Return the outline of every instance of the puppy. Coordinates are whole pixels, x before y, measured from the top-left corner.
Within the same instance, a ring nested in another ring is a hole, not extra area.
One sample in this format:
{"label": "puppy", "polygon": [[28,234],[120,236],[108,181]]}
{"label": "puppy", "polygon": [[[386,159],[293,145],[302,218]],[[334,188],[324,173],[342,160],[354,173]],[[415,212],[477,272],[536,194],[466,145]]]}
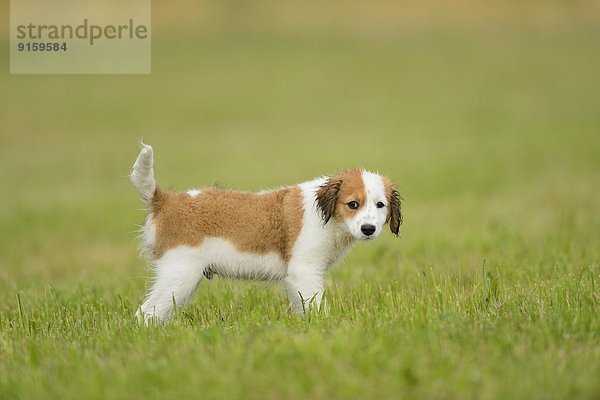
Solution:
{"label": "puppy", "polygon": [[342,257],[350,246],[357,241],[369,241],[380,237],[386,223],[397,237],[402,220],[400,196],[390,179],[362,169],[350,169],[295,185],[256,193],[210,188],[180,192],[162,190],[157,186],[153,169],[153,150],[151,146],[142,144],[142,149],[133,166],[130,178],[148,207],[148,215],[141,231],[141,248],[155,270],[154,282],[137,314],[146,323],[152,319],[164,321],[171,317],[175,306],[185,306],[203,277],[210,279],[213,275],[235,278],[282,281],[286,286],[291,309],[296,312],[301,312],[312,306],[319,307],[324,289],[324,276],[327,270]]}

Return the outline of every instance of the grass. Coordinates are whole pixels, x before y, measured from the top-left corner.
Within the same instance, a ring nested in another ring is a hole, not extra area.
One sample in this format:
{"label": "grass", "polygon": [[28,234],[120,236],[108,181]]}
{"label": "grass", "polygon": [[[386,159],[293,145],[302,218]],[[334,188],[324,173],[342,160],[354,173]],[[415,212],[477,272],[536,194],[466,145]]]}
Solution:
{"label": "grass", "polygon": [[[200,34],[191,38],[154,35],[152,76],[0,76],[0,301],[0,398],[275,398],[598,398],[600,394],[600,253],[599,157],[600,56],[597,25],[568,24],[556,30],[419,31],[387,36],[274,33]],[[357,246],[328,279],[329,315],[290,316],[283,290],[276,285],[216,280],[203,282],[193,302],[166,327],[141,328],[132,316],[143,295],[147,273],[136,253],[134,231],[144,216],[136,194],[125,177],[136,154],[139,137],[156,146],[158,182],[181,189],[216,183],[252,190],[300,181],[347,166],[360,165],[386,173],[397,183],[405,200],[402,236]],[[0,54],[9,54],[4,42]]]}

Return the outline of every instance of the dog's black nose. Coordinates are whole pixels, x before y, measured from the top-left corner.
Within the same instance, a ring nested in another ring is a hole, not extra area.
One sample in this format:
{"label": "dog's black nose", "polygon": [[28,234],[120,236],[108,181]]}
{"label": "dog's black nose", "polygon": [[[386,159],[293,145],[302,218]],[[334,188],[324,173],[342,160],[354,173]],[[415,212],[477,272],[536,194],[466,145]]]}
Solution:
{"label": "dog's black nose", "polygon": [[361,226],[361,229],[362,233],[368,236],[372,235],[375,232],[376,228],[374,225],[369,224],[365,224]]}

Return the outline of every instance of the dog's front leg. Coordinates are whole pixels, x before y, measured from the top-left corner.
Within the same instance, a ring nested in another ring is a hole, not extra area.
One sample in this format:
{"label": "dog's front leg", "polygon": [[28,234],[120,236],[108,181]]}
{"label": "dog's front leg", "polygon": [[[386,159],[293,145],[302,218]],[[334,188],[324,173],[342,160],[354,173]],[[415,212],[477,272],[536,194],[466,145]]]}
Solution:
{"label": "dog's front leg", "polygon": [[312,307],[319,309],[323,295],[324,289],[324,275],[325,269],[314,266],[308,264],[290,263],[285,281],[286,286],[291,308],[293,312],[301,313]]}

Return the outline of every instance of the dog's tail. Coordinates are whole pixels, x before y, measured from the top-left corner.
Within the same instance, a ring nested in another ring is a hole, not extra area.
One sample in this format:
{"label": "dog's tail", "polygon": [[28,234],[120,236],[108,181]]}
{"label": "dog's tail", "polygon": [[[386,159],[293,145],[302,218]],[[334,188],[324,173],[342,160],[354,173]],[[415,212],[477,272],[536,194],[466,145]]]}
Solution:
{"label": "dog's tail", "polygon": [[157,185],[154,176],[153,163],[154,165],[153,150],[152,146],[141,143],[141,150],[133,166],[129,177],[134,186],[136,187],[145,201],[149,203],[153,198],[157,189]]}

